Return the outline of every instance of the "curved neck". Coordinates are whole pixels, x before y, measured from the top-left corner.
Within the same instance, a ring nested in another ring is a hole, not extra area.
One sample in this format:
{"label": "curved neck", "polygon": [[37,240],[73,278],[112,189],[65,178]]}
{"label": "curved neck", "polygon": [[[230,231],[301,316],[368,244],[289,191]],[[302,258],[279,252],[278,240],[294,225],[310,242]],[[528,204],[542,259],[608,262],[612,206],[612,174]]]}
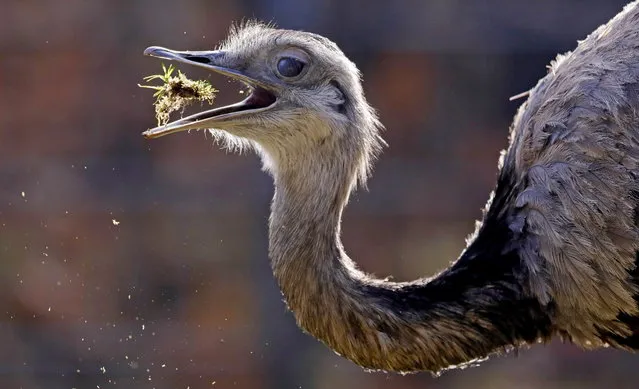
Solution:
{"label": "curved neck", "polygon": [[459,261],[434,279],[402,283],[389,282],[370,278],[358,270],[343,250],[339,236],[342,210],[347,202],[353,181],[346,172],[336,174],[330,169],[317,169],[313,175],[298,173],[304,168],[275,176],[276,191],[272,206],[269,235],[271,259],[274,273],[290,309],[294,312],[298,325],[344,356],[365,368],[407,372],[425,370],[436,372],[453,365],[465,364],[508,346],[516,346],[545,336],[549,325],[536,300],[525,298],[522,289],[512,274],[512,268],[519,260],[513,253],[503,254],[501,248],[483,248],[481,242],[470,246]]}

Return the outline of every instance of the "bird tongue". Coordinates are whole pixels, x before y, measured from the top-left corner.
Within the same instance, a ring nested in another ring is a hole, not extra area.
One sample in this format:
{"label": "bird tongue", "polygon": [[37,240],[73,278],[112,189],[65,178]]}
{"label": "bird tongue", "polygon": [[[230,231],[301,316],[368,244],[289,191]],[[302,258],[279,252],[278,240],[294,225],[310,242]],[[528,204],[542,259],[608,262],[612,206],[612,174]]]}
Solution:
{"label": "bird tongue", "polygon": [[276,99],[274,95],[270,92],[263,88],[259,87],[255,87],[244,103],[248,108],[248,109],[261,108],[267,107],[274,103]]}
{"label": "bird tongue", "polygon": [[252,88],[252,91],[246,99],[237,103],[202,112],[192,116],[193,119],[200,120],[213,117],[235,112],[252,110],[256,109],[265,108],[275,103],[276,99],[275,95],[263,88],[257,86]]}

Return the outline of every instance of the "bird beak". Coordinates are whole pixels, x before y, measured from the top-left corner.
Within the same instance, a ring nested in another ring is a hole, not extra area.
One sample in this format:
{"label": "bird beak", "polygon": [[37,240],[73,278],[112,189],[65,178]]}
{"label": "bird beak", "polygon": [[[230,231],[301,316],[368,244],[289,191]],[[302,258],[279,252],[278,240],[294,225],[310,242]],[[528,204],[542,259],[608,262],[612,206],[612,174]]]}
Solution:
{"label": "bird beak", "polygon": [[201,67],[240,81],[247,85],[251,91],[245,100],[228,106],[220,107],[202,112],[147,130],[143,134],[147,139],[156,138],[178,132],[194,129],[204,129],[213,128],[217,125],[234,120],[241,116],[245,116],[269,109],[277,102],[274,87],[247,75],[238,69],[234,65],[225,51],[218,50],[212,51],[177,51],[155,46],[144,49],[144,55],[176,61]]}

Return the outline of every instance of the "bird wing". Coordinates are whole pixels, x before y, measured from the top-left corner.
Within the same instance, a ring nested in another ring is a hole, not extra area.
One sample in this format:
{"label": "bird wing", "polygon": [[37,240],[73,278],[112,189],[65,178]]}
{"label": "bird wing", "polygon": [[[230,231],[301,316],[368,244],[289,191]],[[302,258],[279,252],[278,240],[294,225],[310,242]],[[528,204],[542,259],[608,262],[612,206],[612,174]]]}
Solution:
{"label": "bird wing", "polygon": [[638,208],[639,190],[639,2],[635,2],[580,43],[575,51],[558,57],[550,67],[549,72],[531,92],[527,102],[520,108],[512,128],[511,143],[502,160],[502,175],[508,174],[516,190],[508,192],[496,190],[495,198],[507,196],[509,227],[517,237],[517,244],[522,264],[527,271],[530,291],[543,303],[555,307],[555,325],[570,339],[585,346],[597,346],[607,342],[619,345],[614,336],[625,338],[633,333],[628,320],[617,320],[639,315],[636,298],[638,289],[634,273],[639,247]]}

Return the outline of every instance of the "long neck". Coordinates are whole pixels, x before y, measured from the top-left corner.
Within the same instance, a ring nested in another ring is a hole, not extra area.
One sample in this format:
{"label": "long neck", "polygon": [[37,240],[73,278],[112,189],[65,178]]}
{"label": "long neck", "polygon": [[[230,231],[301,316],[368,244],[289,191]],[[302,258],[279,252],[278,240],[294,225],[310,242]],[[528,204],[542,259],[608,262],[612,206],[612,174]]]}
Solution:
{"label": "long neck", "polygon": [[436,372],[454,365],[465,364],[511,345],[516,346],[537,340],[548,326],[535,301],[524,298],[522,289],[510,274],[514,263],[519,262],[515,255],[503,255],[501,249],[481,249],[480,253],[471,246],[457,263],[432,280],[419,280],[407,283],[395,283],[370,278],[358,270],[344,252],[339,237],[341,215],[352,186],[351,172],[341,172],[336,169],[318,169],[311,175],[289,171],[275,176],[276,189],[270,223],[270,254],[274,273],[290,309],[294,312],[298,325],[344,356],[365,368],[405,372],[425,370]]}

